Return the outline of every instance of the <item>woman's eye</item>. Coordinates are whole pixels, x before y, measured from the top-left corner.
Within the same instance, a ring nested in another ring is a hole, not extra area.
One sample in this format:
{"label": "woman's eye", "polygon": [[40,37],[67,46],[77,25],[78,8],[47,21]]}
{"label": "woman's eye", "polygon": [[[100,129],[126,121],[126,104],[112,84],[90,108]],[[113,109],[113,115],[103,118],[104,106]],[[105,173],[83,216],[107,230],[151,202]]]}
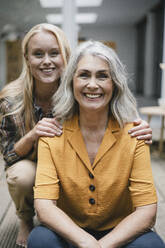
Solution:
{"label": "woman's eye", "polygon": [[105,79],[109,77],[107,74],[101,73],[103,74],[99,74],[98,77],[98,78],[103,79]]}
{"label": "woman's eye", "polygon": [[53,56],[53,57],[58,55],[60,53],[57,51],[53,51],[49,54],[52,56]]}
{"label": "woman's eye", "polygon": [[79,77],[82,78],[87,78],[88,76],[88,74],[86,73],[83,73],[79,74]]}
{"label": "woman's eye", "polygon": [[45,55],[41,52],[36,52],[35,51],[34,56],[39,57],[41,57]]}

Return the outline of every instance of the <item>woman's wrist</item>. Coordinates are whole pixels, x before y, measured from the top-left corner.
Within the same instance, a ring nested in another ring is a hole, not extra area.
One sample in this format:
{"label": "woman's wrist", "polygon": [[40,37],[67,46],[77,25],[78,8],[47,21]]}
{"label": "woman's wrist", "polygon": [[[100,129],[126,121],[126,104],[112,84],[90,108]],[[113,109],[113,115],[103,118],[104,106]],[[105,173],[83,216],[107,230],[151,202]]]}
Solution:
{"label": "woman's wrist", "polygon": [[26,137],[27,141],[34,145],[38,139],[38,138],[35,133],[33,129],[29,131],[24,137]]}
{"label": "woman's wrist", "polygon": [[30,131],[24,136],[14,145],[14,149],[17,154],[21,157],[23,157],[27,155],[33,148],[35,144],[36,140],[35,136],[32,131],[32,130]]}
{"label": "woman's wrist", "polygon": [[81,236],[79,246],[77,247],[82,248],[89,248],[87,247],[94,248],[101,248],[101,246],[97,240],[91,235],[87,233],[87,235]]}

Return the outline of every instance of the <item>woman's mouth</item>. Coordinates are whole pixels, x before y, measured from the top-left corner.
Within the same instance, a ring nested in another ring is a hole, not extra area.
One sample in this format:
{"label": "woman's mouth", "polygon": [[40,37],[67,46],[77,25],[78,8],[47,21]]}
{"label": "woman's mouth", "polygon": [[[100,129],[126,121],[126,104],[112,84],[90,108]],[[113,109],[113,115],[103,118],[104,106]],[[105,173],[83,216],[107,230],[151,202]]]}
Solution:
{"label": "woman's mouth", "polygon": [[49,73],[48,74],[54,71],[55,70],[54,66],[53,68],[41,68],[40,70],[45,73]]}
{"label": "woman's mouth", "polygon": [[101,94],[94,94],[88,93],[84,93],[84,94],[87,98],[94,99],[99,98],[103,95]]}

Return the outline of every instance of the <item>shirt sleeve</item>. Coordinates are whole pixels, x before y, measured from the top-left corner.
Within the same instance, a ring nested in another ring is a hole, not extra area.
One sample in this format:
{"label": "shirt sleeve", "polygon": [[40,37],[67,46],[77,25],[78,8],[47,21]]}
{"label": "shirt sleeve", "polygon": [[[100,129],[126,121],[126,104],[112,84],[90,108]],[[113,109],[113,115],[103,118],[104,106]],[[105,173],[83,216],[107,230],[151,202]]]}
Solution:
{"label": "shirt sleeve", "polygon": [[48,143],[46,141],[48,140],[45,138],[40,138],[38,146],[38,159],[36,177],[35,185],[34,190],[34,198],[47,199],[57,200],[59,197],[59,180],[57,174],[55,165],[51,155],[51,151]]}
{"label": "shirt sleeve", "polygon": [[144,141],[138,141],[136,147],[132,169],[131,174],[129,180],[130,181],[129,188],[131,195],[132,202],[134,207],[142,206],[150,204],[158,202],[157,201],[157,199],[156,192],[152,175],[152,171],[151,167],[150,156],[149,146],[144,143]]}
{"label": "shirt sleeve", "polygon": [[18,137],[15,120],[13,116],[3,116],[6,112],[9,107],[7,104],[1,103],[0,106],[0,112],[2,116],[1,116],[0,123],[0,150],[7,165],[8,166],[12,165],[13,164],[21,159],[19,155],[15,152],[14,148],[14,144],[17,142],[20,137]]}

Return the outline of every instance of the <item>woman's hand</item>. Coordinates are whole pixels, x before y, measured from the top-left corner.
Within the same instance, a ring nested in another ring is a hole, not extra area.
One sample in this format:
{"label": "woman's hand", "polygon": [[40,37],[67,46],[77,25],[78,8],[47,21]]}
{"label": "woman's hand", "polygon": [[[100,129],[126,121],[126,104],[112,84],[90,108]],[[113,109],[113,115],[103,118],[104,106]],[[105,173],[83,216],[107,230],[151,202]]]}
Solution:
{"label": "woman's hand", "polygon": [[39,121],[38,122],[32,130],[32,131],[31,135],[32,134],[34,139],[37,140],[38,140],[38,138],[42,136],[42,137],[45,136],[49,137],[60,136],[62,133],[62,127],[55,118],[44,118]]}
{"label": "woman's hand", "polygon": [[55,118],[43,118],[42,120],[38,121],[38,122],[31,131],[30,131],[17,142],[14,146],[15,152],[21,157],[23,157],[27,155],[36,145],[39,138],[39,137],[44,136],[50,137],[59,136],[62,134],[62,127]]}
{"label": "woman's hand", "polygon": [[[54,200],[42,199],[35,199],[34,202],[35,207],[37,215],[39,221],[53,230],[57,233],[58,233],[66,240],[70,241],[73,245],[74,247],[81,248],[102,248],[98,241],[90,234],[84,230],[75,223],[73,221],[66,213],[57,206],[56,205],[56,201]],[[37,174],[36,181],[36,187],[37,185],[38,180],[38,176]]]}
{"label": "woman's hand", "polygon": [[85,242],[83,244],[79,244],[81,245],[77,247],[81,248],[102,248],[102,247],[99,242],[100,241],[97,241],[91,234],[90,236],[86,238]]}
{"label": "woman's hand", "polygon": [[145,140],[145,143],[148,144],[152,144],[152,130],[149,125],[146,121],[141,119],[138,119],[134,121],[134,126],[137,126],[133,128],[128,131],[128,132],[131,136],[132,137],[137,137],[138,140]]}

